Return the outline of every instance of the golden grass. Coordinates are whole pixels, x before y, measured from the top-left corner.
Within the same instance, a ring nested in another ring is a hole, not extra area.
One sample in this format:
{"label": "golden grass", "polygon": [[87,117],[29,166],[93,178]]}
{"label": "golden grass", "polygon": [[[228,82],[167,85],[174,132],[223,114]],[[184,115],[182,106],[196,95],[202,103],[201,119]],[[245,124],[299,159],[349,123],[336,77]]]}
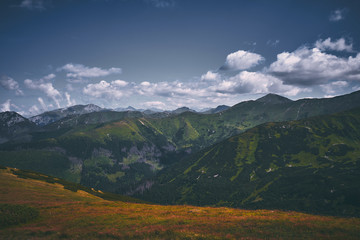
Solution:
{"label": "golden grass", "polygon": [[0,229],[0,239],[61,239],[65,238],[76,239],[360,239],[360,218],[342,218],[272,210],[246,210],[226,208],[183,206],[166,206],[107,201],[82,191],[74,192],[64,189],[61,185],[48,183],[35,180],[18,178],[7,170],[0,170],[0,203],[25,204],[38,208],[41,216],[36,220],[25,224]]}

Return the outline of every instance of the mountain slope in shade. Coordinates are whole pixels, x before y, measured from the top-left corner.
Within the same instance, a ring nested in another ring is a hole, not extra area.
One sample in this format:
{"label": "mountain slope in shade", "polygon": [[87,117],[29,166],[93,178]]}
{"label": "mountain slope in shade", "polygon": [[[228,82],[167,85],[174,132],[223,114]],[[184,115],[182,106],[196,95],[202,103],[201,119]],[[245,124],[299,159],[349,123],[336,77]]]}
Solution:
{"label": "mountain slope in shade", "polygon": [[[286,98],[273,94],[269,94],[257,100],[242,102],[233,106],[222,114],[224,119],[236,119],[240,121],[248,122],[254,126],[266,122],[271,122],[302,119],[310,117],[334,113],[352,109],[360,106],[360,91],[331,98],[309,99],[301,99],[296,101],[292,101]],[[255,123],[255,125],[250,123]]]}
{"label": "mountain slope in shade", "polygon": [[229,106],[224,105],[220,105],[215,108],[210,109],[203,112],[201,113],[206,114],[213,114],[222,112],[230,108]]}
{"label": "mountain slope in shade", "polygon": [[103,111],[106,110],[94,104],[89,104],[87,105],[77,105],[66,108],[45,112],[39,115],[28,118],[37,125],[43,126],[54,122],[69,116],[86,114],[87,113]]}
{"label": "mountain slope in shade", "polygon": [[187,107],[181,107],[176,109],[170,112],[173,114],[180,114],[186,112],[196,112],[196,111],[191,109]]}
{"label": "mountain slope in shade", "polygon": [[[6,169],[0,168],[0,211],[3,211],[0,217],[1,226],[0,231],[0,239],[242,239],[268,239],[272,238],[289,239],[357,239],[360,231],[360,219],[317,216],[295,212],[284,212],[275,210],[258,210],[254,211],[228,208],[218,208],[186,206],[163,206],[140,203],[135,199],[103,193],[94,189],[85,189],[79,185],[71,184],[49,176],[13,169]],[[29,211],[22,211],[32,209],[38,212],[38,217],[20,225],[16,219],[29,215]]]}
{"label": "mountain slope in shade", "polygon": [[11,112],[7,111],[9,112],[1,112],[0,115],[0,144],[6,142],[11,139],[14,140],[18,139],[19,140],[21,139],[26,140],[24,139],[30,140],[29,136],[27,133],[31,130],[33,130],[37,127],[32,122],[15,112]]}
{"label": "mountain slope in shade", "polygon": [[[0,162],[7,166],[28,169],[64,178],[84,185],[122,194],[140,192],[150,187],[154,183],[153,178],[162,170],[177,162],[183,157],[196,152],[265,122],[300,119],[309,116],[338,112],[360,105],[360,92],[329,99],[306,99],[295,101],[276,101],[271,104],[259,101],[249,101],[238,104],[225,111],[214,114],[204,114],[187,111],[177,115],[156,116],[134,111],[121,112],[107,111],[93,112],[80,115],[71,115],[50,124],[35,129],[24,134],[25,143],[9,141],[0,145]],[[20,135],[16,139],[24,136]]]}
{"label": "mountain slope in shade", "polygon": [[193,152],[211,145],[263,123],[284,121],[301,119],[314,116],[339,112],[351,109],[355,107],[360,107],[360,91],[350,94],[329,99],[303,99],[294,101],[272,94],[255,101],[248,101],[240,103],[222,112],[214,114],[205,114],[190,112],[185,112],[179,115],[166,117],[158,119],[150,118],[147,119],[151,126],[159,131],[180,148],[191,148]]}
{"label": "mountain slope in shade", "polygon": [[269,104],[276,104],[289,103],[293,101],[289,99],[282,96],[277,95],[275,94],[271,94],[272,93],[265,95],[266,96],[260,98],[255,101],[258,102]]}
{"label": "mountain slope in shade", "polygon": [[118,107],[120,108],[115,108],[114,111],[122,112],[127,111],[140,111],[140,112],[145,110],[141,109],[135,109],[134,107],[130,106],[129,106],[125,108]]}
{"label": "mountain slope in shade", "polygon": [[109,123],[115,121],[120,121],[128,118],[130,119],[143,117],[144,115],[143,113],[135,111],[127,111],[121,112],[106,110],[103,111],[86,113],[79,115],[70,115],[48,125],[43,127],[44,130],[49,130],[65,128],[70,129],[75,129],[80,126]]}
{"label": "mountain slope in shade", "polygon": [[144,199],[158,199],[160,203],[228,206],[244,208],[263,208],[296,210],[330,214],[353,216],[360,216],[360,107],[353,110],[333,115],[312,118],[296,121],[263,124],[206,149],[183,160],[159,174],[152,189],[145,193]]}

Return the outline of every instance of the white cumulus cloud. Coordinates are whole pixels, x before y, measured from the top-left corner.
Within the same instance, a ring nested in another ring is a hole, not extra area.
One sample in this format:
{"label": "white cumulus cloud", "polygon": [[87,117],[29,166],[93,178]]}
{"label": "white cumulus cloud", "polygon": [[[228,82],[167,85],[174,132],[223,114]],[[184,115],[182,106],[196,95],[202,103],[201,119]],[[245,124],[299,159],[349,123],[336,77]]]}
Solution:
{"label": "white cumulus cloud", "polygon": [[39,90],[43,92],[55,102],[58,108],[60,108],[60,105],[59,100],[61,99],[61,95],[59,91],[53,87],[52,83],[47,83],[35,82],[29,79],[25,79],[27,80],[24,80],[25,86],[26,86],[30,89]]}
{"label": "white cumulus cloud", "polygon": [[14,90],[16,95],[24,95],[23,91],[21,90],[17,81],[16,81],[12,78],[5,76],[4,75],[0,81],[0,85],[4,88],[8,90]]}
{"label": "white cumulus cloud", "polygon": [[70,106],[72,106],[76,104],[76,101],[73,99],[72,101],[71,96],[68,92],[65,92],[66,102],[67,100],[67,104],[68,108]]}
{"label": "white cumulus cloud", "polygon": [[239,94],[250,93],[254,94],[261,93],[276,93],[283,94],[289,96],[294,96],[303,90],[298,87],[286,85],[279,79],[270,75],[265,74],[264,73],[243,71],[238,74],[234,76],[222,81],[217,85],[210,87],[212,91],[228,94]]}
{"label": "white cumulus cloud", "polygon": [[243,70],[251,68],[257,65],[266,59],[260,55],[255,53],[254,53],[242,50],[239,50],[239,51],[229,54],[226,58],[225,64],[223,65],[221,69],[226,70]]}
{"label": "white cumulus cloud", "polygon": [[317,40],[315,44],[315,47],[321,50],[327,50],[342,51],[353,52],[353,48],[352,44],[346,44],[346,42],[344,38],[341,38],[336,41],[331,42],[331,38],[328,38],[324,40]]}
{"label": "white cumulus cloud", "polygon": [[208,73],[202,75],[201,78],[201,80],[210,81],[214,81],[219,80],[221,76],[220,75],[219,73],[215,73],[211,71],[206,72]]}
{"label": "white cumulus cloud", "polygon": [[345,81],[334,81],[336,82],[332,82],[328,84],[319,85],[325,93],[329,95],[330,94],[335,94],[340,91],[344,88],[350,85],[349,84],[349,83]]}
{"label": "white cumulus cloud", "polygon": [[115,68],[113,67],[108,69],[104,69],[97,67],[88,67],[81,64],[75,64],[69,63],[58,69],[59,71],[63,71],[67,72],[66,76],[72,78],[93,77],[102,77],[107,76],[111,74],[117,74],[122,72],[121,68]]}
{"label": "white cumulus cloud", "polygon": [[317,48],[312,48],[302,47],[293,52],[284,52],[277,55],[277,60],[270,65],[268,72],[281,79],[286,84],[291,84],[308,86],[313,85],[324,84],[332,80],[360,80],[360,54],[358,53],[355,57],[349,56],[347,59],[323,52]]}
{"label": "white cumulus cloud", "polygon": [[120,87],[124,87],[128,85],[129,83],[125,81],[121,80],[116,80],[112,81],[112,84],[115,86]]}
{"label": "white cumulus cloud", "polygon": [[56,77],[56,75],[52,73],[42,78],[41,81],[47,81],[52,79]]}
{"label": "white cumulus cloud", "polygon": [[11,100],[9,99],[8,98],[5,102],[0,105],[0,111],[2,112],[11,111]]}
{"label": "white cumulus cloud", "polygon": [[43,110],[46,111],[48,110],[48,108],[44,101],[41,97],[38,97],[38,101],[40,104]]}
{"label": "white cumulus cloud", "polygon": [[120,80],[116,80],[111,82],[110,83],[104,80],[103,80],[98,83],[93,84],[89,84],[83,89],[83,93],[87,95],[99,98],[101,97],[109,99],[119,99],[130,94],[131,89],[125,89],[124,87],[128,85],[128,83],[124,81]]}

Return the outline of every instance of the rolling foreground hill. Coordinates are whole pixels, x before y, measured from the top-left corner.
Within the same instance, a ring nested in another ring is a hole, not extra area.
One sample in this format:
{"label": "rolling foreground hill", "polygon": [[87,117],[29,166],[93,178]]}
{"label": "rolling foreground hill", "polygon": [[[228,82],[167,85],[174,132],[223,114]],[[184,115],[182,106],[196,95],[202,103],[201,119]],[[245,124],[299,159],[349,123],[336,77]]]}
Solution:
{"label": "rolling foreground hill", "polygon": [[39,174],[6,168],[0,168],[0,239],[7,239],[242,239],[358,239],[360,235],[360,219],[317,216],[302,213],[265,210],[245,210],[226,208],[199,207],[189,206],[162,206],[120,201],[112,201],[101,199],[102,193],[94,190],[89,191],[79,190],[72,188],[61,180]]}
{"label": "rolling foreground hill", "polygon": [[227,206],[254,209],[261,208],[294,210],[325,214],[353,216],[360,216],[360,107],[346,112],[294,121],[263,124],[201,151],[184,159],[166,170],[160,172],[152,189],[144,193],[143,198],[156,200],[160,203],[173,204],[181,204]]}

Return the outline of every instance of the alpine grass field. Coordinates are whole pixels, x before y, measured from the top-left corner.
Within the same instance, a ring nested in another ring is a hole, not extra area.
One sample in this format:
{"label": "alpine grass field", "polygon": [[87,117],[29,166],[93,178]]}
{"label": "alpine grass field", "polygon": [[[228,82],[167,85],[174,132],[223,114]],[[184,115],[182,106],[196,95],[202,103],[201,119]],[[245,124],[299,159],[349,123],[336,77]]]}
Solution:
{"label": "alpine grass field", "polygon": [[[8,168],[0,168],[0,208],[1,216],[0,239],[7,239],[166,239],[360,239],[360,219],[312,215],[290,211],[266,210],[245,210],[228,208],[198,207],[185,205],[165,206],[141,203],[135,203],[136,199],[106,200],[102,198],[106,194],[79,186],[71,188],[70,184],[59,179],[31,172]],[[97,192],[99,196],[93,195]]]}

